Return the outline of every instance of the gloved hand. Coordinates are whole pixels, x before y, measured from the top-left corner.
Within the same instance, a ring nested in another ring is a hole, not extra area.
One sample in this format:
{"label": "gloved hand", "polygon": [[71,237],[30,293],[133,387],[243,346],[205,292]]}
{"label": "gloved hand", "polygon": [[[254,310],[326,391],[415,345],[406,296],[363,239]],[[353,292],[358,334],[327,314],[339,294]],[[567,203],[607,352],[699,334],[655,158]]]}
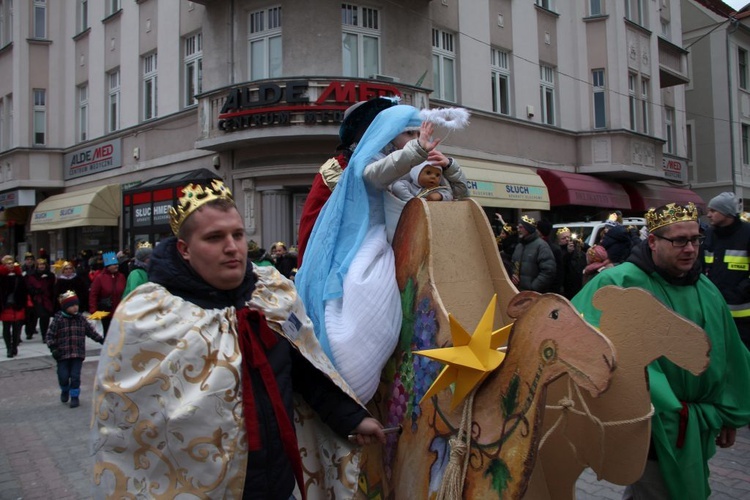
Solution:
{"label": "gloved hand", "polygon": [[59,361],[60,360],[62,356],[60,352],[57,348],[50,348],[51,354],[53,358],[57,361]]}

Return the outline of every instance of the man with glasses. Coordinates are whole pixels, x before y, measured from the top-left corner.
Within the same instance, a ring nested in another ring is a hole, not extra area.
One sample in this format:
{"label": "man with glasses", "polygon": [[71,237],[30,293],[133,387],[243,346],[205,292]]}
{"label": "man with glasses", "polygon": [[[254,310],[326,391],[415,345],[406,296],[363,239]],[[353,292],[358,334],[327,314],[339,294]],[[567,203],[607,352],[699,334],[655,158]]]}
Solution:
{"label": "man with glasses", "polygon": [[[703,239],[699,229],[697,208],[691,203],[683,207],[673,203],[648,211],[646,218],[649,233],[647,239],[633,249],[627,261],[598,275],[573,298],[572,302],[588,322],[598,327],[601,313],[592,303],[594,293],[603,286],[638,287],[647,290],[665,305],[703,328],[711,341],[710,365],[700,376],[694,376],[661,357],[648,366],[648,375],[654,414],[652,418],[652,438],[646,468],[640,480],[627,488],[623,498],[630,499],[708,498],[710,494],[707,461],[715,452],[716,446],[729,447],[734,443],[736,429],[750,423],[750,400],[747,396],[747,389],[750,385],[750,354],[740,340],[730,312],[715,285],[702,273],[698,255]],[[644,326],[634,324],[633,329]]]}
{"label": "man with glasses", "polygon": [[750,348],[750,254],[750,224],[739,219],[740,207],[734,193],[724,192],[709,201],[707,217],[711,225],[706,234],[707,238],[704,248],[704,272],[720,291],[728,305],[742,340]]}

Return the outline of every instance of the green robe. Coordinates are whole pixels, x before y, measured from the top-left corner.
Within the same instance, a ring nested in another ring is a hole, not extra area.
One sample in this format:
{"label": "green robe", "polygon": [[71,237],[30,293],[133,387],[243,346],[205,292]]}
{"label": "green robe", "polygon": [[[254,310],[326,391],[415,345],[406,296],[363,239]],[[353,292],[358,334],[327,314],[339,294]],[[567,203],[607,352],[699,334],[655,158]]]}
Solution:
{"label": "green robe", "polygon": [[146,270],[142,268],[134,268],[129,274],[127,280],[125,289],[124,289],[122,297],[125,297],[136,288],[141,285],[148,282],[148,276]]}
{"label": "green robe", "polygon": [[[638,287],[648,290],[671,309],[705,329],[711,343],[710,362],[708,369],[699,376],[694,376],[662,357],[648,366],[651,396],[655,411],[652,421],[652,441],[666,485],[674,499],[704,499],[710,496],[708,460],[716,453],[715,439],[722,427],[737,428],[747,425],[750,419],[750,354],[740,339],[735,324],[719,291],[703,274],[694,285],[682,286],[672,285],[656,272],[647,273],[635,264],[627,262],[599,274],[573,298],[572,302],[590,324],[599,325],[601,312],[592,306],[592,297],[599,288],[609,285],[624,287]],[[684,447],[678,450],[676,446],[682,401],[688,404],[689,412]]]}

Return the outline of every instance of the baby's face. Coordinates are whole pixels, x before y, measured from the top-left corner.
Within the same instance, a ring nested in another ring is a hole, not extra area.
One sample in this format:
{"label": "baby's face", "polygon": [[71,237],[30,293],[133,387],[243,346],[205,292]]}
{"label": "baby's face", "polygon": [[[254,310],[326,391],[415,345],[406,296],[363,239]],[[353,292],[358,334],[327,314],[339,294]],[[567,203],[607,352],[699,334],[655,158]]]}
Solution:
{"label": "baby's face", "polygon": [[442,170],[440,167],[428,165],[422,169],[419,175],[418,180],[419,185],[424,188],[434,188],[439,186],[442,176]]}

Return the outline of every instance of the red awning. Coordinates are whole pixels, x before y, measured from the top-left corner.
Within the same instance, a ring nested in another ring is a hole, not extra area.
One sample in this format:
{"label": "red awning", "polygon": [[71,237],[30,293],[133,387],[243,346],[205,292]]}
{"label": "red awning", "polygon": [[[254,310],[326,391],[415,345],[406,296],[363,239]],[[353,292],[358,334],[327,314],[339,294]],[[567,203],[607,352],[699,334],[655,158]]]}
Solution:
{"label": "red awning", "polygon": [[641,183],[622,183],[630,197],[631,205],[633,210],[645,212],[651,208],[655,208],[673,202],[682,205],[692,202],[701,209],[705,211],[706,205],[700,196],[690,189],[673,186],[665,183],[639,182]]}
{"label": "red awning", "polygon": [[628,194],[620,184],[600,179],[592,176],[553,170],[539,169],[537,173],[545,183],[548,189],[551,206],[572,205],[592,206],[600,208],[629,210],[631,206],[631,200]]}

